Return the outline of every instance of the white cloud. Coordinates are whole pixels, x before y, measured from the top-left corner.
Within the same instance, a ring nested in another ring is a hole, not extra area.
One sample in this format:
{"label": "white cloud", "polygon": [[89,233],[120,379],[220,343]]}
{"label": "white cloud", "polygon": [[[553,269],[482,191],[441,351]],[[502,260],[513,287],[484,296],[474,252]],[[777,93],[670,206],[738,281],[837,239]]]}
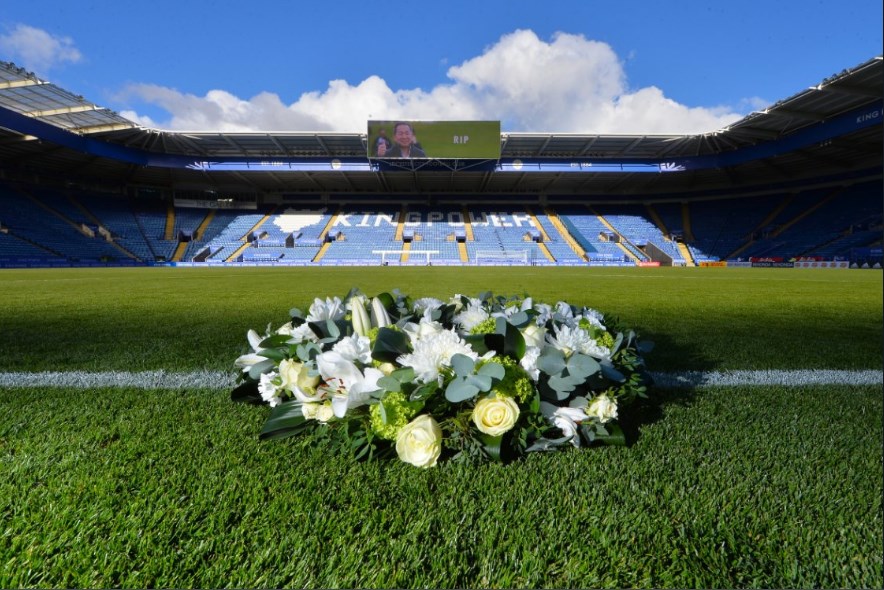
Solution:
{"label": "white cloud", "polygon": [[8,32],[0,35],[0,53],[11,56],[21,66],[36,73],[43,75],[55,66],[65,62],[76,63],[82,59],[82,55],[75,45],[72,39],[68,37],[56,37],[44,30],[22,24],[18,24]]}
{"label": "white cloud", "polygon": [[368,119],[501,120],[504,131],[621,134],[701,133],[716,130],[742,117],[731,108],[682,105],[670,99],[657,87],[629,89],[622,61],[608,44],[576,35],[557,32],[548,43],[529,30],[519,30],[503,36],[483,54],[447,69],[449,81],[426,91],[420,88],[392,90],[384,80],[374,75],[353,86],[342,80],[332,80],[324,91],[305,92],[295,103],[285,105],[276,94],[262,93],[244,100],[222,90],[214,90],[201,97],[156,85],[131,85],[121,97],[133,96],[168,111],[170,119],[156,123],[131,111],[122,113],[142,124],[174,130],[237,131],[329,131],[362,132]]}

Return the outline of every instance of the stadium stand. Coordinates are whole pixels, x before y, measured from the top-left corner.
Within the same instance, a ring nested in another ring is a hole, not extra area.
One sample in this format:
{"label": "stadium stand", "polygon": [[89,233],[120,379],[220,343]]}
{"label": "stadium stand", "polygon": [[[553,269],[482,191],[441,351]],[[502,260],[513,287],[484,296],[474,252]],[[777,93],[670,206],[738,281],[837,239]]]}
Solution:
{"label": "stadium stand", "polygon": [[865,263],[881,261],[883,66],[879,55],[717,131],[695,135],[615,136],[504,133],[499,160],[391,162],[368,158],[364,133],[178,133],[145,128],[3,61],[0,69],[0,266],[41,266],[141,264],[207,264],[375,265],[379,264],[694,265],[722,261],[741,262],[753,257],[845,259]]}

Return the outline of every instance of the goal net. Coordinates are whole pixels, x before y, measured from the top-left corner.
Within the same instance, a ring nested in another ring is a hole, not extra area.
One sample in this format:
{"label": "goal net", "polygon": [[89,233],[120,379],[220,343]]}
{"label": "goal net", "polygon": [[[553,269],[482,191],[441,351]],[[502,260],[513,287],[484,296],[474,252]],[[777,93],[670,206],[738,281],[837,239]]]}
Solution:
{"label": "goal net", "polygon": [[529,265],[528,250],[507,250],[485,251],[476,251],[475,258],[475,265]]}

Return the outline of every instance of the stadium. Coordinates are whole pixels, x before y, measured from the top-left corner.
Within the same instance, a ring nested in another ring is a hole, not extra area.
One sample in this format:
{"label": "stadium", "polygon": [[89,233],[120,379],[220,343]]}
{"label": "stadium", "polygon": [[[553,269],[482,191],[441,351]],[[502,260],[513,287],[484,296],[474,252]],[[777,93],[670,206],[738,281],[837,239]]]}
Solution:
{"label": "stadium", "polygon": [[[366,132],[174,132],[144,127],[8,62],[0,63],[0,439],[0,587],[881,587],[884,582],[882,288],[884,61],[880,55],[811,85],[722,129],[698,135],[603,135],[501,132],[497,121],[408,121],[427,158],[378,157],[379,136],[402,122],[369,120]],[[269,408],[231,403],[245,378],[236,361],[262,351],[247,331],[273,338],[304,309],[355,288],[378,299],[400,290],[415,300],[487,293],[592,307],[656,345],[646,356],[649,396],[622,420],[623,445],[533,452],[509,463],[445,464],[422,470],[394,459],[358,460],[321,436],[260,440]]]}
{"label": "stadium", "polygon": [[[827,264],[880,265],[881,261],[882,60],[878,57],[846,70],[718,131],[692,136],[599,136],[507,133],[490,135],[489,148],[464,158],[443,143],[440,157],[400,160],[373,157],[370,134],[314,133],[184,133],[146,129],[10,64],[0,65],[0,116],[3,194],[0,263],[6,267],[179,264],[357,265],[402,264],[463,265],[504,264],[541,265],[694,266],[700,264]],[[453,138],[469,137],[470,121],[446,130]],[[421,133],[431,133],[434,124],[426,121]]]}

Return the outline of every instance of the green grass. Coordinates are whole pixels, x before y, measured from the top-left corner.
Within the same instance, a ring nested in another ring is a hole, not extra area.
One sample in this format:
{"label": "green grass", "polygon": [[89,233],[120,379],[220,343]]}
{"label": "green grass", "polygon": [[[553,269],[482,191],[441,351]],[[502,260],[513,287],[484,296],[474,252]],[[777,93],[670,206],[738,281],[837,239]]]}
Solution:
{"label": "green grass", "polygon": [[669,394],[644,417],[640,436],[630,448],[609,448],[531,456],[518,464],[465,467],[449,464],[424,472],[400,462],[356,463],[299,440],[260,443],[255,439],[264,411],[230,403],[214,391],[63,390],[10,390],[0,393],[0,515],[0,586],[5,587],[704,587],[880,587],[882,580],[882,400],[879,388],[784,388],[703,390],[689,395]]}
{"label": "green grass", "polygon": [[812,368],[843,369],[882,368],[881,344],[884,337],[884,310],[880,271],[748,269],[654,269],[378,267],[374,268],[110,269],[0,271],[0,292],[5,310],[0,315],[0,334],[14,335],[0,341],[0,370],[89,370],[227,369],[246,344],[245,333],[250,327],[262,331],[269,322],[276,327],[288,318],[288,310],[296,305],[305,309],[315,296],[345,295],[353,285],[370,294],[397,288],[414,296],[447,297],[455,293],[475,295],[487,289],[504,294],[527,294],[553,303],[562,298],[616,315],[658,346],[649,360],[655,370],[789,369]]}
{"label": "green grass", "polygon": [[[261,443],[256,438],[268,410],[230,403],[227,391],[39,388],[0,388],[0,587],[868,587],[884,586],[884,513],[882,509],[882,392],[880,387],[721,387],[658,393],[634,424],[627,424],[631,446],[531,455],[514,465],[469,467],[446,464],[425,472],[396,461],[356,463],[299,439]],[[283,322],[291,306],[306,306],[315,295],[343,295],[354,284],[369,293],[396,287],[415,296],[469,294],[507,284],[497,291],[590,305],[617,315],[658,344],[648,359],[651,370],[799,368],[882,369],[882,292],[880,272],[751,269],[387,269],[115,269],[0,272],[0,371],[67,370],[228,369],[245,344],[245,330]]]}

